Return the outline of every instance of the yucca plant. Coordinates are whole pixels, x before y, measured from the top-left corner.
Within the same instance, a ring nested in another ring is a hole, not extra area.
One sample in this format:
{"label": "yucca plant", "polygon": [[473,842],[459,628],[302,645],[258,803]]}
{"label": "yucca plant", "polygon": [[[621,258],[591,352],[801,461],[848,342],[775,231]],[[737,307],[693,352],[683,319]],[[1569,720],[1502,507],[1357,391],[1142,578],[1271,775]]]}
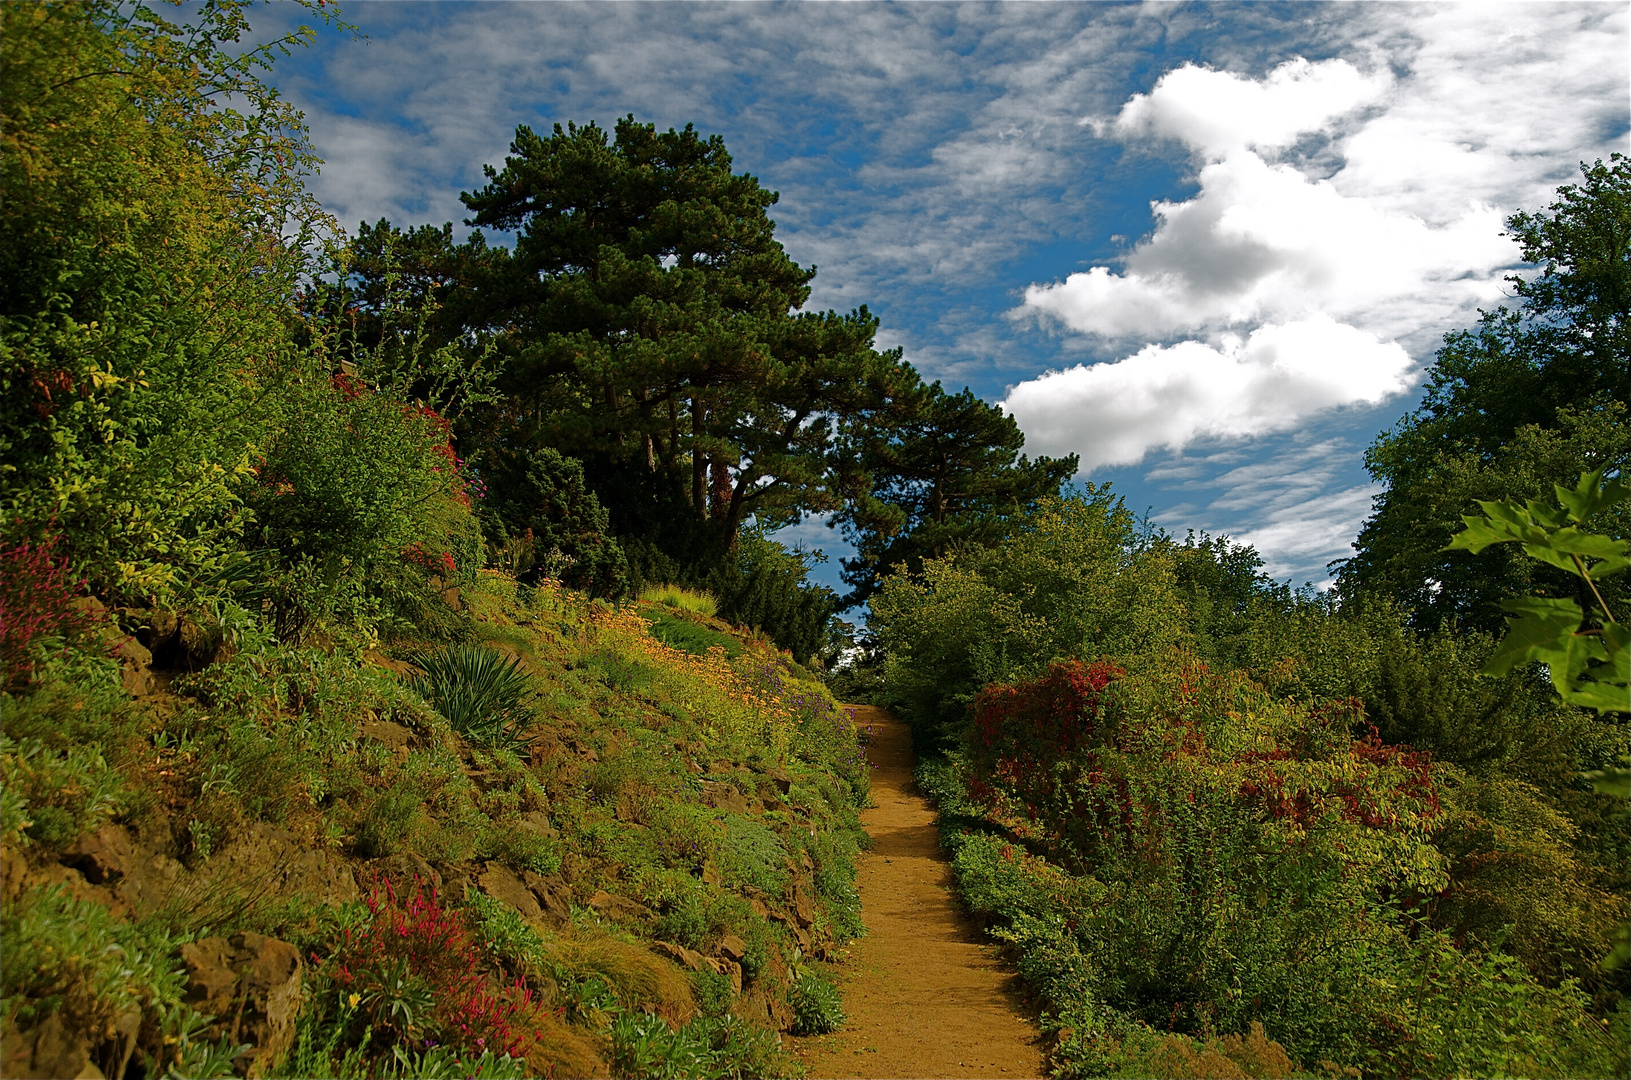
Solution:
{"label": "yucca plant", "polygon": [[524,702],[529,690],[528,679],[518,658],[506,657],[495,650],[473,645],[455,645],[421,656],[415,661],[424,674],[412,681],[411,687],[433,705],[460,735],[472,742],[488,747],[515,746],[523,742],[532,717]]}

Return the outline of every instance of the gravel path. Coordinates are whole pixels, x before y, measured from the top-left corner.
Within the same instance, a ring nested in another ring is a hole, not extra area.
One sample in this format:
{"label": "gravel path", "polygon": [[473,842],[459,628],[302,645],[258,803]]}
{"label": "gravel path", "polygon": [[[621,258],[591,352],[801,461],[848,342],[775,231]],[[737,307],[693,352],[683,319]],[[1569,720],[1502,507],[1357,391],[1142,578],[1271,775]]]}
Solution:
{"label": "gravel path", "polygon": [[1016,976],[993,956],[976,925],[966,916],[955,899],[951,870],[938,842],[933,810],[912,781],[913,758],[909,730],[883,709],[856,705],[858,725],[872,725],[873,796],[877,806],[861,816],[875,848],[860,860],[859,881],[863,917],[870,932],[852,946],[844,987],[847,1025],[833,1035],[795,1040],[813,1078],[1039,1077],[1042,1063],[1036,1027],[1018,997]]}

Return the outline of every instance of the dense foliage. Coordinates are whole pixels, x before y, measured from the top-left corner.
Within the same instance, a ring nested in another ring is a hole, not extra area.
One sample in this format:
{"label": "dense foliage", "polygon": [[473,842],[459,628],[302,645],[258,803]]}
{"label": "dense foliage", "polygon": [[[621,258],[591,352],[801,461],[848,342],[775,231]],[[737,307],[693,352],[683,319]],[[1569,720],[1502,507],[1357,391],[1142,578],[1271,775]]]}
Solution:
{"label": "dense foliage", "polygon": [[[777,199],[750,175],[736,174],[722,140],[686,130],[662,132],[627,117],[609,133],[596,125],[556,127],[548,136],[520,127],[503,168],[487,167],[488,185],[464,196],[473,225],[515,232],[514,249],[490,246],[481,231],[455,244],[451,226],[400,229],[384,221],[360,227],[343,287],[360,300],[359,338],[385,346],[393,338],[377,310],[398,293],[426,307],[429,345],[474,352],[471,342],[483,339],[503,363],[494,398],[458,425],[467,455],[488,484],[499,539],[546,534],[538,515],[574,483],[534,474],[552,451],[581,463],[584,488],[607,517],[592,533],[628,555],[630,588],[656,582],[706,587],[720,598],[722,613],[761,627],[804,659],[824,643],[836,604],[785,559],[768,558],[743,539],[821,512],[859,544],[859,560],[845,569],[849,607],[866,601],[892,566],[999,539],[1002,519],[1055,492],[1074,470],[1074,460],[1025,459],[1018,425],[986,403],[927,384],[898,355],[873,348],[878,321],[863,307],[846,315],[802,310],[814,272],[794,264],[776,241],[768,211]],[[622,582],[613,574],[597,576],[595,587],[615,596]],[[532,559],[551,548],[534,539]]]}
{"label": "dense foliage", "polygon": [[[1508,221],[1540,272],[1514,281],[1522,306],[1445,340],[1421,409],[1373,447],[1368,464],[1388,485],[1335,594],[1295,593],[1264,578],[1257,554],[1224,538],[1150,534],[1103,488],[1062,489],[1076,462],[1026,456],[1013,419],[877,350],[872,314],[803,311],[812,276],[774,241],[773,194],[734,167],[720,138],[636,123],[518,130],[509,156],[466,201],[473,225],[515,234],[514,248],[381,221],[346,239],[302,187],[314,160],[299,119],[262,76],[309,29],[257,46],[238,0],[177,9],[95,1],[0,5],[0,973],[3,1072],[119,1076],[779,1075],[794,1070],[777,1033],[833,1031],[844,1011],[826,966],[863,929],[854,882],[868,767],[852,721],[810,669],[844,651],[840,605],[870,604],[871,687],[913,723],[965,900],[1004,939],[1045,1006],[1061,1075],[1624,1075],[1629,965],[1601,961],[1625,936],[1631,824],[1610,788],[1625,781],[1625,547],[1627,159],[1596,164],[1547,211]],[[811,555],[773,541],[775,528],[819,512],[857,543],[846,599],[809,584]]]}
{"label": "dense foliage", "polygon": [[[1483,687],[1475,675],[1492,651],[1490,640],[1419,639],[1391,613],[1347,618],[1318,602],[1268,594],[1252,605],[1245,632],[1207,656],[1179,622],[1163,635],[1106,634],[1120,649],[1059,648],[1062,597],[998,594],[986,582],[931,561],[920,582],[887,582],[877,610],[901,707],[951,754],[926,758],[919,780],[936,795],[966,901],[1014,946],[1020,968],[1054,1016],[1054,1066],[1064,1075],[1190,1075],[1183,1063],[1218,1053],[1241,1069],[1255,1068],[1243,1041],[1258,1024],[1259,1049],[1307,1067],[1325,1060],[1372,1075],[1617,1075],[1624,1070],[1624,977],[1598,970],[1627,914],[1624,857],[1630,837],[1611,800],[1582,789],[1577,770],[1611,763],[1625,745],[1626,727],[1547,704],[1544,683]],[[980,682],[966,704],[923,693],[961,652],[971,673],[990,660],[977,644],[993,631],[947,634],[933,612],[971,612],[970,595],[1005,617],[1007,678]],[[1156,544],[1103,551],[1101,571],[1155,581],[1193,551]],[[890,596],[910,596],[911,617],[888,605]],[[1233,669],[1224,652],[1255,662]]]}
{"label": "dense foliage", "polygon": [[[298,117],[261,78],[268,64],[312,31],[256,46],[242,4],[227,0],[162,16],[140,3],[0,5],[0,282],[0,1070],[7,1075],[347,1076],[784,1075],[797,1069],[778,1032],[829,1027],[838,1013],[825,965],[861,928],[853,878],[867,774],[850,718],[792,655],[713,612],[762,626],[810,657],[831,648],[832,594],[807,587],[805,557],[761,536],[774,496],[744,491],[734,541],[703,529],[676,528],[679,558],[589,482],[606,464],[564,424],[514,413],[529,361],[506,336],[466,319],[471,297],[426,274],[423,236],[388,244],[389,228],[346,241],[301,186],[314,161]],[[678,275],[677,319],[649,345],[674,355],[710,340],[739,359],[773,339],[779,351],[747,413],[717,370],[703,397],[721,423],[666,464],[713,474],[731,424],[787,438],[742,444],[752,466],[818,484],[825,427],[787,418],[837,351],[875,365],[869,317],[785,316],[807,273],[795,267],[745,313],[725,292],[773,283],[777,258],[756,183],[731,174],[722,146],[632,127],[679,150],[725,195],[690,231],[730,228],[766,258]],[[625,387],[654,352],[609,346],[598,360],[630,368],[599,386]],[[641,584],[719,583],[718,599],[670,587],[638,602]],[[730,320],[776,313],[761,334]]]}
{"label": "dense foliage", "polygon": [[5,61],[1,75],[0,327],[0,525],[10,537],[60,531],[62,551],[98,590],[128,597],[184,593],[222,566],[246,523],[241,494],[252,471],[271,396],[286,377],[284,302],[303,266],[287,238],[311,227],[317,213],[299,182],[314,160],[290,108],[254,76],[287,41],[242,51],[226,48],[247,26],[237,6],[210,6],[192,29],[167,23],[147,8],[45,3],[4,8]]}
{"label": "dense foliage", "polygon": [[1331,1074],[1623,1076],[1631,1027],[1626,957],[1631,821],[1623,810],[1631,730],[1622,615],[1627,548],[1623,470],[1626,161],[1618,157],[1563,192],[1551,213],[1510,218],[1542,272],[1517,284],[1526,311],[1488,315],[1477,335],[1450,335],[1421,410],[1372,448],[1373,471],[1390,483],[1332,594],[1295,593],[1262,577],[1257,554],[1221,538],[1142,533],[1111,493],[1090,487],[1011,516],[1000,545],[952,551],[884,581],[871,606],[885,676],[879,693],[913,724],[964,898],[1005,943],[1048,1010],[1057,1075],[1282,1076],[1322,1069]]}

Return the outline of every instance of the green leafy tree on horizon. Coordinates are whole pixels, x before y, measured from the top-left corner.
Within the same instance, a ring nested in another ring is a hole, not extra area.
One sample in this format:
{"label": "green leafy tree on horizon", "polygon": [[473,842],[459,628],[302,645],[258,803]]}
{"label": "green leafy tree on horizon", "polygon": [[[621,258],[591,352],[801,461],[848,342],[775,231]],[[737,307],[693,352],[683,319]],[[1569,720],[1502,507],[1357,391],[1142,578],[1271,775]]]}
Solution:
{"label": "green leafy tree on horizon", "polygon": [[902,567],[908,574],[920,571],[925,560],[943,557],[959,546],[985,546],[1000,540],[1012,518],[1035,506],[1039,499],[1056,495],[1078,468],[1078,457],[1028,459],[1021,451],[1025,437],[1014,418],[965,390],[948,395],[939,382],[926,385],[914,379],[913,383],[892,397],[878,421],[853,426],[835,457],[846,501],[831,521],[857,546],[856,558],[843,560],[843,579],[853,588],[845,602],[850,608],[867,602],[878,592],[884,577]]}
{"label": "green leafy tree on horizon", "polygon": [[701,536],[692,549],[726,551],[749,516],[766,523],[833,506],[824,465],[836,422],[870,407],[894,376],[895,359],[872,348],[877,321],[863,308],[849,314],[801,312],[814,271],[796,265],[777,242],[768,209],[778,198],[750,175],[735,173],[722,139],[687,128],[662,132],[629,116],[608,133],[594,124],[558,126],[547,137],[520,126],[502,169],[488,166],[488,186],[464,196],[472,225],[517,231],[513,256],[491,252],[474,281],[479,321],[507,326],[506,404],[493,414],[485,437],[514,453],[546,445],[580,459],[621,534]]}
{"label": "green leafy tree on horizon", "polygon": [[[1500,600],[1536,588],[1569,588],[1566,571],[1505,550],[1474,560],[1469,552],[1445,546],[1479,500],[1544,497],[1555,483],[1571,483],[1582,471],[1624,469],[1631,461],[1631,158],[1617,153],[1608,161],[1582,166],[1582,183],[1563,186],[1547,211],[1514,213],[1506,222],[1526,261],[1539,265],[1538,275],[1509,277],[1519,305],[1484,312],[1476,328],[1448,334],[1429,371],[1423,403],[1366,451],[1370,475],[1387,485],[1355,542],[1356,554],[1338,569],[1338,590],[1347,601],[1369,591],[1411,608],[1417,628],[1430,629],[1450,621],[1494,632],[1501,626]],[[1610,602],[1631,602],[1621,578],[1607,583]]]}

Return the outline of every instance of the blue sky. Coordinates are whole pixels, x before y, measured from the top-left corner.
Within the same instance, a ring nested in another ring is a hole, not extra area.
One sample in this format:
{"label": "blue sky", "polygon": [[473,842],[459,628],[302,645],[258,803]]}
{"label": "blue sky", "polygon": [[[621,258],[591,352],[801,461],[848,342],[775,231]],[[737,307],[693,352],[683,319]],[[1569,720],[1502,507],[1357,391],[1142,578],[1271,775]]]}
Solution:
{"label": "blue sky", "polygon": [[[922,373],[1004,405],[1026,430],[1029,452],[1082,454],[1085,480],[1111,482],[1133,508],[1171,530],[1202,529],[1253,543],[1282,580],[1325,582],[1325,563],[1345,555],[1375,493],[1362,468],[1363,448],[1416,404],[1421,374],[1443,334],[1502,301],[1518,255],[1500,226],[1512,209],[1543,207],[1585,161],[1628,149],[1631,22],[1624,4],[1314,4],[364,3],[344,7],[367,41],[331,34],[278,67],[272,81],[303,109],[325,166],[311,187],[346,227],[385,216],[400,225],[463,220],[459,192],[481,186],[483,163],[501,163],[516,125],[636,119],[723,135],[738,168],[780,193],[777,235],[795,260],[819,266],[810,306],[848,310],[864,302],[882,319],[881,346],[899,347]],[[788,533],[838,554],[837,536],[814,520]],[[298,13],[277,3],[260,14],[268,29]]]}

